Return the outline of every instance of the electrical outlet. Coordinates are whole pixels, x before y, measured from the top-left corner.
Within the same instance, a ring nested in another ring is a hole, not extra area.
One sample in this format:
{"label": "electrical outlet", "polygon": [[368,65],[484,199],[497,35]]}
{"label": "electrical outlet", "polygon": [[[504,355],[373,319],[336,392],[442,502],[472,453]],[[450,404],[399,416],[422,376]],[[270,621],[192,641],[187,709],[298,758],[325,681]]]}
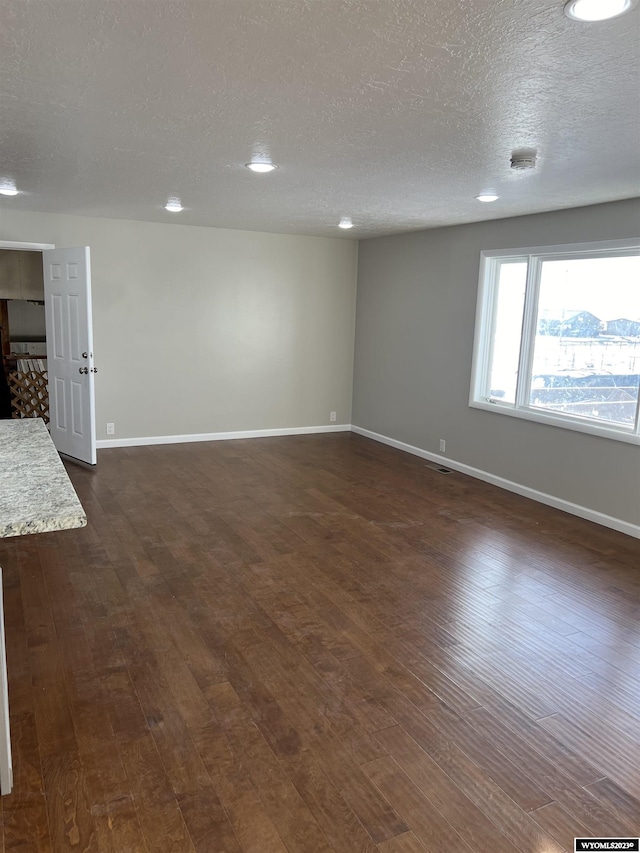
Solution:
{"label": "electrical outlet", "polygon": [[109,435],[114,435],[115,433],[115,427],[114,423],[107,423],[106,426],[106,434]]}
{"label": "electrical outlet", "polygon": [[446,442],[444,439],[440,439],[439,446],[440,444],[440,452],[446,452]]}
{"label": "electrical outlet", "polygon": [[335,422],[337,417],[337,413],[335,411],[331,411],[333,412],[330,412],[330,420],[331,422]]}

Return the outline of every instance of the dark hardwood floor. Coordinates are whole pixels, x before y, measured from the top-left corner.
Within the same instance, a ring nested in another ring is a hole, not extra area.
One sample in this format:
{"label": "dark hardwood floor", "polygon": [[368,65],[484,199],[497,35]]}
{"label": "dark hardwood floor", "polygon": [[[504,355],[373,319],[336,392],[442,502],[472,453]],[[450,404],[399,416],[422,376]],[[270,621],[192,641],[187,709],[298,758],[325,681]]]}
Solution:
{"label": "dark hardwood floor", "polygon": [[455,473],[437,474],[418,459],[354,435],[336,434],[101,451],[97,471],[68,468],[90,520],[86,529],[0,541],[0,561],[4,574],[15,791],[0,800],[3,851],[108,851],[270,853],[449,853],[552,853],[573,849],[573,836],[639,835],[640,824],[640,542]]}

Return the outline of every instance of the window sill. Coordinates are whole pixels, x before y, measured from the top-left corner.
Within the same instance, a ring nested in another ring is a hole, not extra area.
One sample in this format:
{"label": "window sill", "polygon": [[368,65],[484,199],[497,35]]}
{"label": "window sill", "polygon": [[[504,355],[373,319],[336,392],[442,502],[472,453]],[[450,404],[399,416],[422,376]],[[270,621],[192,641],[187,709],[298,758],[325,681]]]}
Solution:
{"label": "window sill", "polygon": [[470,407],[498,414],[504,415],[547,425],[584,433],[625,443],[640,445],[640,435],[632,432],[627,432],[617,429],[613,429],[589,422],[579,421],[527,409],[515,409],[500,404],[472,399],[469,403]]}

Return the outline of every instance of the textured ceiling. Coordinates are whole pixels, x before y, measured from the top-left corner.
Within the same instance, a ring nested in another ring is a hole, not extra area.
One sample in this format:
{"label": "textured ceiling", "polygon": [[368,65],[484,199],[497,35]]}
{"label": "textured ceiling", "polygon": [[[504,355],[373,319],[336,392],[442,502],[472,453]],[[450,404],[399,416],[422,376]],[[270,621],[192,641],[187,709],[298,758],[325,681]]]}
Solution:
{"label": "textured ceiling", "polygon": [[[562,13],[562,0],[1,0],[0,177],[13,177],[23,194],[2,201],[2,207],[257,230],[332,236],[362,237],[601,202],[640,195],[640,6],[625,17],[594,25],[571,22]],[[539,164],[533,173],[515,173],[508,164],[512,148],[537,148]],[[243,166],[253,155],[270,156],[280,167],[271,175],[254,175]],[[187,210],[177,215],[162,210],[168,196],[180,196]],[[473,197],[488,187],[502,196],[492,205],[481,205]],[[356,227],[346,234],[335,227],[341,215],[352,215]]]}

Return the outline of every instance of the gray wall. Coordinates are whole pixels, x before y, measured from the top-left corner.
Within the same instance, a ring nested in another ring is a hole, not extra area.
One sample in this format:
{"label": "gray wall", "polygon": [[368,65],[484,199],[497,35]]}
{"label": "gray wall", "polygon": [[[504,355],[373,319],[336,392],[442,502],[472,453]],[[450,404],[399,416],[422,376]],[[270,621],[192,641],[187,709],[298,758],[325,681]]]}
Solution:
{"label": "gray wall", "polygon": [[24,300],[8,300],[9,328],[12,341],[35,341],[44,340],[46,332],[45,312],[44,305],[37,304]]}
{"label": "gray wall", "polygon": [[640,199],[369,240],[360,243],[357,302],[353,408],[353,424],[439,455],[439,438],[446,439],[447,455],[454,460],[551,495],[634,524],[640,524],[640,446],[625,443],[474,409],[468,407],[480,252],[484,250],[636,237],[640,234]]}
{"label": "gray wall", "polygon": [[131,221],[9,211],[5,208],[0,215],[0,239],[54,244],[58,247],[89,245],[91,250],[95,361],[99,371],[96,380],[97,437],[106,438],[106,422],[115,422],[115,439],[328,425],[330,411],[337,411],[337,423],[350,423],[351,407],[357,250],[356,240],[316,238]]}

